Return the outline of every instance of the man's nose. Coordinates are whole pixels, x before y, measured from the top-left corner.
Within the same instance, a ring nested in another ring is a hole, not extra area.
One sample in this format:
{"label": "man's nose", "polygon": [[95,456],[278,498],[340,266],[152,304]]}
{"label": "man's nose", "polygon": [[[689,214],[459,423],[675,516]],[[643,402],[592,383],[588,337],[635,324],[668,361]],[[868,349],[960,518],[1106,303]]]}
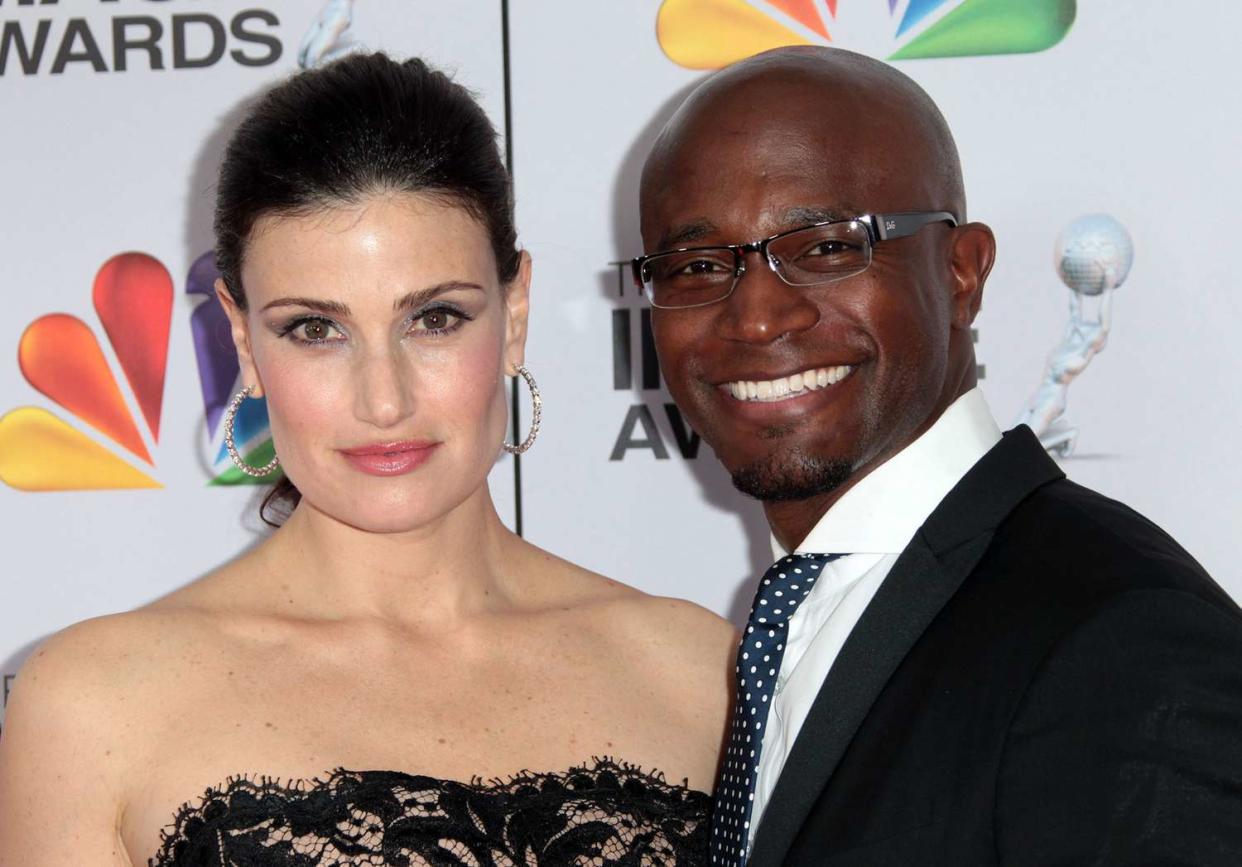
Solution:
{"label": "man's nose", "polygon": [[413,407],[409,386],[412,372],[409,368],[410,360],[400,346],[386,346],[363,354],[356,363],[354,372],[355,414],[361,420],[381,429],[392,428],[411,414]]}
{"label": "man's nose", "polygon": [[764,256],[757,251],[745,254],[745,268],[730,296],[723,301],[724,309],[719,326],[719,335],[725,339],[749,343],[771,343],[785,335],[814,327],[819,322],[820,312],[802,287],[789,285],[772,269]]}

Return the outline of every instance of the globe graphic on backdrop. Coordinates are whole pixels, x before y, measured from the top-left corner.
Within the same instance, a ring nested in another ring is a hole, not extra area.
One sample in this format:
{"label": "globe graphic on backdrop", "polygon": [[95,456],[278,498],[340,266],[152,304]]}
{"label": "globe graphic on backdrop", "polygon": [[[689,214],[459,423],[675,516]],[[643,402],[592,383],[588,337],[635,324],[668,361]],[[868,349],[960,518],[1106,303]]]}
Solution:
{"label": "globe graphic on backdrop", "polygon": [[1123,225],[1109,214],[1092,214],[1077,218],[1065,227],[1057,238],[1054,250],[1054,262],[1058,275],[1071,290],[1082,295],[1095,296],[1103,293],[1111,280],[1113,289],[1125,280],[1132,265],[1134,252],[1131,237]]}

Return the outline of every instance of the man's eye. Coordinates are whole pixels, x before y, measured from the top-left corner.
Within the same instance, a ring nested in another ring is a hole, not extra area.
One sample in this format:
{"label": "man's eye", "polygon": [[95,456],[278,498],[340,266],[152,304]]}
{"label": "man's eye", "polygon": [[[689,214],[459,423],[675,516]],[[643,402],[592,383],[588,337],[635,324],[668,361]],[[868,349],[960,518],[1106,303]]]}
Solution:
{"label": "man's eye", "polygon": [[807,251],[804,255],[813,256],[824,256],[839,255],[848,252],[852,249],[849,245],[839,241],[825,241],[816,245]]}
{"label": "man's eye", "polygon": [[703,259],[699,259],[688,262],[681,267],[680,273],[684,275],[708,275],[717,274],[726,270],[720,263],[712,260]]}

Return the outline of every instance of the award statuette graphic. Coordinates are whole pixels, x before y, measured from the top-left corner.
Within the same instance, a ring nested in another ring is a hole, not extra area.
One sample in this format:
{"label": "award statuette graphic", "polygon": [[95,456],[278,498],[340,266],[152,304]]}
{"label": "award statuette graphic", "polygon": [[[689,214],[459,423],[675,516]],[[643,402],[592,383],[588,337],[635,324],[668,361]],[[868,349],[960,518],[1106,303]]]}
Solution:
{"label": "award statuette graphic", "polygon": [[1049,355],[1042,382],[1015,422],[1029,425],[1049,452],[1064,458],[1073,454],[1079,430],[1069,424],[1064,416],[1069,386],[1106,344],[1109,332],[1114,293],[1129,273],[1133,260],[1133,245],[1129,234],[1119,221],[1107,214],[1092,214],[1075,219],[1061,231],[1054,248],[1054,264],[1059,277],[1070,289],[1070,317],[1062,338]]}
{"label": "award statuette graphic", "polygon": [[304,36],[298,52],[298,60],[300,69],[311,69],[325,64],[347,53],[355,47],[355,43],[349,31],[352,23],[353,0],[328,0]]}

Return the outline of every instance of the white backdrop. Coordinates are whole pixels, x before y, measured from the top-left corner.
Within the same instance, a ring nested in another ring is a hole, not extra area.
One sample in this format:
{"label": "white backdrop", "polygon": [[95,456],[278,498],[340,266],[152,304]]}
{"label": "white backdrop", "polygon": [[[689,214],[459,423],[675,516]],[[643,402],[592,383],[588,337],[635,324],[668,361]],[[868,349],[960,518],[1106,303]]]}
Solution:
{"label": "white backdrop", "polygon": [[[36,641],[75,620],[141,604],[202,574],[260,538],[256,487],[214,487],[220,436],[207,431],[189,317],[199,301],[185,294],[188,266],[210,247],[211,183],[220,150],[245,100],[296,68],[297,46],[321,3],[174,0],[75,0],[32,7],[0,0],[0,105],[6,155],[0,166],[0,284],[8,313],[0,323],[0,416],[22,407],[44,408],[163,485],[156,489],[29,492],[0,484],[4,556],[0,574],[0,672],[9,679]],[[1242,320],[1231,273],[1239,118],[1225,107],[1238,6],[1206,0],[1166,4],[1114,1],[1083,4],[1063,41],[1040,53],[896,61],[934,96],[955,130],[966,174],[971,216],[993,225],[1001,248],[978,325],[983,387],[1004,428],[1039,382],[1045,357],[1065,326],[1069,294],[1052,269],[1052,245],[1062,226],[1081,214],[1107,211],[1129,228],[1136,248],[1134,268],[1117,294],[1110,343],[1070,388],[1068,415],[1081,430],[1077,454],[1062,463],[1072,478],[1129,503],[1171,532],[1237,597],[1242,589],[1230,538],[1240,527],[1242,472],[1230,446],[1242,419],[1236,394],[1242,359],[1232,335]],[[520,502],[525,536],[556,553],[654,592],[689,597],[729,616],[743,615],[751,578],[768,563],[768,541],[760,510],[734,493],[705,445],[699,449],[669,409],[645,346],[642,306],[614,263],[639,253],[635,184],[646,146],[680,96],[706,73],[671,61],[657,38],[658,1],[621,3],[512,0],[505,15],[501,0],[359,0],[350,33],[362,44],[440,64],[476,91],[500,130],[510,125],[521,241],[536,261],[528,361],[546,398],[543,434],[523,461],[520,493],[508,457],[497,464],[491,486],[502,515],[512,525]],[[92,281],[103,262],[127,250],[155,256],[173,277],[174,297],[159,441],[155,442],[92,304]],[[17,363],[27,325],[56,311],[73,314],[91,327],[154,462],[149,466],[36,389]],[[839,45],[889,55],[895,23],[916,0],[854,0],[765,3],[760,0],[669,0],[675,11],[710,17],[745,7],[798,30],[777,8],[823,12]],[[20,460],[46,472],[54,453],[1,434],[0,479]],[[118,17],[148,20],[123,25],[131,39],[155,33],[161,70],[148,50],[130,48],[118,72],[114,31]],[[41,27],[47,34],[42,58],[29,55]],[[973,1],[946,0],[937,15]]]}

